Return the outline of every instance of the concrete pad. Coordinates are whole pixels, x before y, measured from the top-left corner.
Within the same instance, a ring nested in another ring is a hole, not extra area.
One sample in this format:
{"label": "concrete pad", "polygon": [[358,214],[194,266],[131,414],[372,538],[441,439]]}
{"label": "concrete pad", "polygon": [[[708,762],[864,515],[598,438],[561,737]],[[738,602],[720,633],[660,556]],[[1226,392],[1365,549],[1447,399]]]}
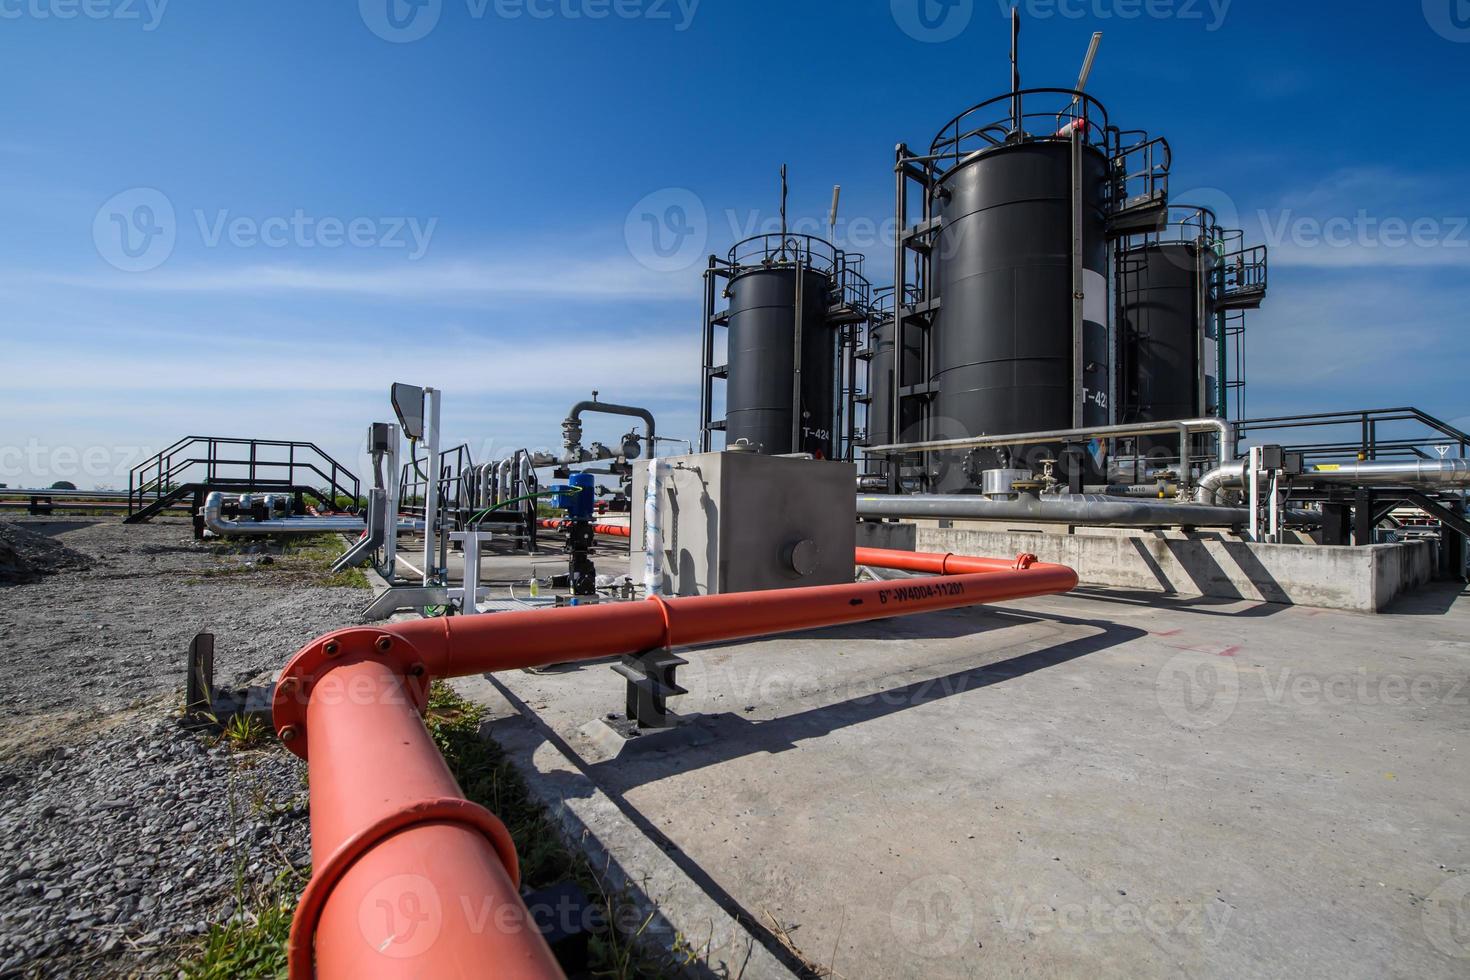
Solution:
{"label": "concrete pad", "polygon": [[765,980],[788,980],[795,975],[711,895],[718,887],[680,866],[676,847],[598,788],[579,766],[574,755],[563,751],[557,736],[536,721],[515,698],[490,678],[463,678],[452,682],[461,694],[491,707],[491,735],[528,780],[531,789],[573,845],[581,847],[616,901],[618,924],[644,941],[694,958],[698,965],[690,974]]}
{"label": "concrete pad", "polygon": [[1470,935],[1463,920],[1470,866],[1470,598],[1435,585],[1375,616],[1238,601],[1171,598],[1100,590],[688,651],[679,681],[692,692],[671,705],[688,718],[685,732],[651,734],[652,746],[609,758],[583,730],[623,702],[623,682],[604,663],[496,677],[545,744],[518,748],[533,786],[592,828],[580,801],[603,797],[642,833],[590,834],[633,881],[678,872],[660,907],[670,916],[687,900],[744,922],[766,952],[791,942],[806,962],[846,977],[1096,976],[1107,977],[1464,977],[1470,969]]}
{"label": "concrete pad", "polygon": [[1042,560],[1074,567],[1084,583],[1151,591],[1159,594],[1254,600],[1374,613],[1387,608],[1395,598],[1429,583],[1433,576],[1433,551],[1425,540],[1361,547],[1328,547],[1307,543],[1262,544],[1219,532],[1084,530],[1074,533],[988,528],[980,526],[939,527],[918,525],[917,550],[975,555],[1007,555],[1030,551]]}

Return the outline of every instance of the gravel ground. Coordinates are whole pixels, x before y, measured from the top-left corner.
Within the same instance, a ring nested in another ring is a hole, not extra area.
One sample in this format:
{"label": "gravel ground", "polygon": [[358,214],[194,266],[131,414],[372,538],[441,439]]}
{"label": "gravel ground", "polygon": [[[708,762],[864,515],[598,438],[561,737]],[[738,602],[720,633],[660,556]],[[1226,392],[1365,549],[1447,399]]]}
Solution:
{"label": "gravel ground", "polygon": [[189,641],[200,630],[216,634],[216,684],[223,687],[263,681],[301,644],[326,630],[357,621],[368,592],[312,585],[312,577],[264,556],[194,541],[188,521],[161,519],[152,524],[126,527],[111,517],[12,521],[90,559],[89,567],[58,566],[55,573],[31,584],[0,586],[0,624],[10,668],[0,680],[0,710],[7,722],[0,734],[0,976],[170,973],[184,943],[234,912],[236,896],[274,878],[289,863],[303,864],[309,855],[303,765],[277,745],[235,753],[178,724]]}

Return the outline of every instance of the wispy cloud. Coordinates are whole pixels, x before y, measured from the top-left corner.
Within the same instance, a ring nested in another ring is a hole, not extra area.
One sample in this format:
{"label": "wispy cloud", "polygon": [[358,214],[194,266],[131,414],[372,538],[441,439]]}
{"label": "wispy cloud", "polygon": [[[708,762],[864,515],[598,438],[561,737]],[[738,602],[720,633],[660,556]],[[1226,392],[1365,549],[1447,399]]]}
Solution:
{"label": "wispy cloud", "polygon": [[1332,269],[1404,269],[1470,268],[1470,213],[1457,189],[1463,185],[1464,175],[1415,174],[1379,167],[1361,167],[1339,170],[1311,184],[1283,191],[1274,206],[1257,210],[1253,215],[1252,236],[1270,246],[1273,266]]}
{"label": "wispy cloud", "polygon": [[327,268],[305,264],[257,264],[222,267],[164,268],[145,273],[100,272],[88,275],[33,273],[25,275],[26,282],[102,291],[170,294],[329,294],[405,300],[443,300],[451,303],[502,298],[687,300],[698,293],[698,271],[679,273],[656,272],[639,265],[630,255],[612,255],[591,258],[539,255],[489,257],[442,262],[403,263],[373,267]]}

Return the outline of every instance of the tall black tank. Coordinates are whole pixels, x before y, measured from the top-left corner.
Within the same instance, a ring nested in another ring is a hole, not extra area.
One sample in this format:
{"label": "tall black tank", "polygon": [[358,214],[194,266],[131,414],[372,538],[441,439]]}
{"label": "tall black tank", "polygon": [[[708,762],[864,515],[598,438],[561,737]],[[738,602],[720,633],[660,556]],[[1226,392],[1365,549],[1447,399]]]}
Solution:
{"label": "tall black tank", "polygon": [[[1072,147],[1070,139],[1041,138],[1003,144],[974,154],[946,172],[935,192],[935,204],[942,221],[930,258],[934,294],[941,302],[932,331],[932,419],[935,436],[1016,433],[1073,427],[1073,366]],[[1085,302],[1083,344],[1084,427],[1108,423],[1107,251],[1105,229],[1108,164],[1105,154],[1091,144],[1082,146],[1082,260]],[[945,466],[938,480],[941,493],[973,488],[975,469],[997,464],[988,458],[965,467]]]}
{"label": "tall black tank", "polygon": [[[896,436],[892,433],[895,336],[894,332],[891,290],[886,290],[887,295],[878,297],[878,310],[870,331],[869,347],[872,352],[869,368],[868,383],[869,402],[866,445],[875,446],[919,438],[922,415],[916,403],[906,402],[900,431]],[[916,331],[910,329],[905,351],[904,373],[906,378],[917,378],[921,370],[921,350],[917,342]]]}
{"label": "tall black tank", "polygon": [[[832,458],[836,412],[837,332],[825,318],[834,287],[831,276],[806,264],[779,263],[749,267],[737,272],[729,283],[728,384],[726,394],[726,445],[745,439],[766,455],[805,452],[824,458]],[[798,275],[801,283],[801,372],[799,410],[794,395],[796,363],[797,293]],[[799,432],[794,442],[794,409],[800,411]]]}
{"label": "tall black tank", "polygon": [[1212,369],[1213,341],[1205,345],[1212,332],[1211,280],[1217,259],[1213,250],[1204,242],[1149,242],[1120,252],[1118,261],[1120,338],[1119,371],[1121,422],[1167,421],[1200,417],[1211,407],[1205,377]]}

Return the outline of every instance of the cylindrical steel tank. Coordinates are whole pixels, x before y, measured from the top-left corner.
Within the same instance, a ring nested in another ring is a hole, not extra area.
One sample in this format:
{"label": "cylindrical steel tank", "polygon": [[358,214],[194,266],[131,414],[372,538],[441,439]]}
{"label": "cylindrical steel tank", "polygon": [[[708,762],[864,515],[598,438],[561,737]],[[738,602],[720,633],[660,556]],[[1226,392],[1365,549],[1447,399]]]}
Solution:
{"label": "cylindrical steel tank", "polygon": [[[874,446],[918,438],[921,419],[920,406],[911,401],[906,403],[902,421],[903,431],[895,436],[892,432],[895,341],[892,314],[890,310],[873,325],[870,334],[870,347],[873,352],[869,368],[869,403],[867,433],[867,445]],[[904,376],[910,379],[918,378],[921,370],[921,352],[912,328],[905,349]]]}
{"label": "cylindrical steel tank", "polygon": [[[1073,214],[1072,141],[1065,139],[1034,139],[997,146],[972,155],[948,171],[935,191],[935,212],[943,219],[931,253],[933,293],[941,302],[932,332],[933,435],[997,434],[1073,427]],[[1083,377],[1084,399],[1083,426],[1108,423],[1107,253],[1104,214],[1108,176],[1107,158],[1096,146],[1082,146],[1082,263],[1084,284]],[[998,464],[989,458],[943,467],[936,490],[946,493],[975,487],[974,472]]]}
{"label": "cylindrical steel tank", "polygon": [[[1202,359],[1212,316],[1209,285],[1216,260],[1213,250],[1197,242],[1152,242],[1120,252],[1118,263],[1120,329],[1120,422],[1159,421],[1202,417],[1208,408],[1203,379],[1213,365]],[[1213,355],[1213,341],[1208,352]]]}
{"label": "cylindrical steel tank", "polygon": [[[833,286],[830,275],[809,267],[786,263],[753,267],[737,273],[729,282],[728,373],[726,412],[726,445],[745,439],[769,455],[804,452],[827,458],[833,457],[836,402],[837,355],[836,332],[825,320]],[[794,441],[795,385],[798,275],[800,279],[801,364],[799,433]]]}

